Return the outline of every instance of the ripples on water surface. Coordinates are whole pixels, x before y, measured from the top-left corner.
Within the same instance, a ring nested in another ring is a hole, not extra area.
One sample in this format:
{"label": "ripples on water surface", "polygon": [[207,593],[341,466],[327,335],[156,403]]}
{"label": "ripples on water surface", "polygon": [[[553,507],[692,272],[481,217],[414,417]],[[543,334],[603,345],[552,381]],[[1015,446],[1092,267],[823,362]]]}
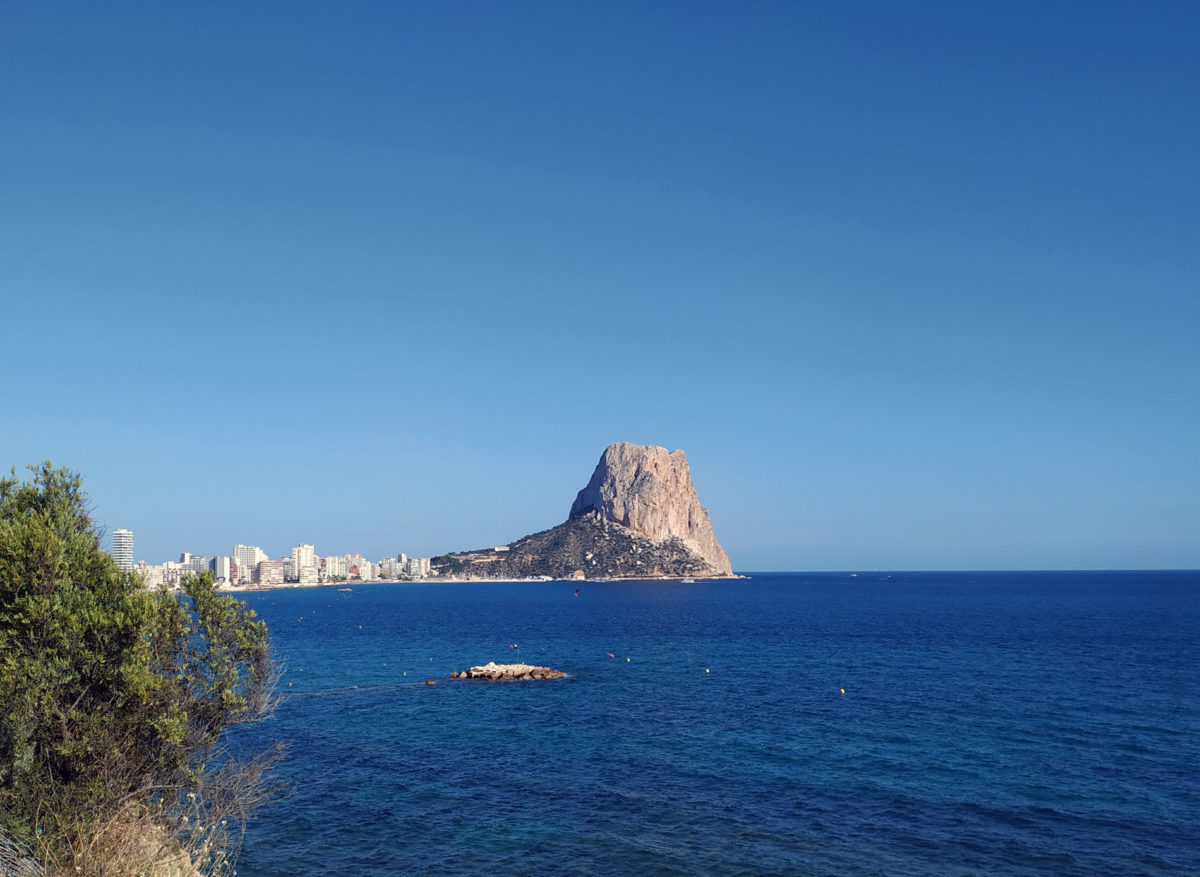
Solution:
{"label": "ripples on water surface", "polygon": [[[356,586],[351,593],[316,589],[250,594],[288,668],[276,718],[240,731],[239,744],[281,739],[293,745],[283,771],[297,792],[252,823],[239,866],[240,876],[448,874],[1200,874],[1200,705],[1196,656],[1200,635],[1200,573],[897,573],[887,574],[761,574],[741,583],[583,583],[552,583]],[[567,680],[501,684],[449,681],[449,672],[478,663],[515,661],[514,642],[524,661],[564,669]]]}

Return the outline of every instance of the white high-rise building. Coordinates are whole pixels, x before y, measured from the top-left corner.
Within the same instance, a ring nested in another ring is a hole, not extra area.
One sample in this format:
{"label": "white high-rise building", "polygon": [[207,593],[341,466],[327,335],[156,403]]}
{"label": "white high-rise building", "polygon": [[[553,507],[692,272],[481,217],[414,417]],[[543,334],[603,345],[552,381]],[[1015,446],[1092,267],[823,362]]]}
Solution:
{"label": "white high-rise building", "polygon": [[316,584],[318,580],[318,568],[314,546],[310,544],[302,544],[292,548],[292,569],[295,580],[302,584]]}
{"label": "white high-rise building", "polygon": [[347,578],[349,565],[345,555],[338,556],[328,556],[323,558],[325,577],[327,581],[338,581]]}
{"label": "white high-rise building", "polygon": [[315,550],[313,545],[309,544],[302,544],[292,548],[292,553],[293,561],[298,568],[306,566],[310,566],[314,564],[314,558]]}
{"label": "white high-rise building", "polygon": [[128,571],[133,569],[134,565],[133,542],[133,533],[127,529],[118,529],[113,532],[113,556],[119,569]]}
{"label": "white high-rise building", "polygon": [[231,551],[231,558],[237,562],[239,581],[246,584],[254,582],[258,564],[269,559],[266,553],[260,547],[235,544]]}

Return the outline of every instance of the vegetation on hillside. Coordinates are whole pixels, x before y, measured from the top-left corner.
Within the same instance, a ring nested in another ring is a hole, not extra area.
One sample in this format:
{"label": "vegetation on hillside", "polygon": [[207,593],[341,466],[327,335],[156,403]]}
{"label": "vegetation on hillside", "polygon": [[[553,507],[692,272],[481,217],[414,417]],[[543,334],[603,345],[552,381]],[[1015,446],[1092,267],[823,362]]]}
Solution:
{"label": "vegetation on hillside", "polygon": [[703,575],[709,571],[709,565],[677,538],[660,543],[643,538],[626,528],[593,512],[573,518],[553,528],[524,537],[511,545],[507,551],[484,550],[444,555],[430,559],[441,576],[469,576],[487,578],[524,578],[530,576],[547,576],[558,579],[569,578],[578,571],[589,577],[625,577],[690,576]]}
{"label": "vegetation on hillside", "polygon": [[237,759],[221,748],[224,730],[263,717],[269,709],[274,678],[267,628],[244,603],[217,592],[210,574],[193,575],[183,583],[184,596],[146,590],[136,573],[120,571],[101,545],[78,474],[46,463],[30,467],[30,478],[0,477],[0,835],[30,851],[46,871],[90,875],[230,873],[247,815],[271,796],[266,774],[278,751]]}

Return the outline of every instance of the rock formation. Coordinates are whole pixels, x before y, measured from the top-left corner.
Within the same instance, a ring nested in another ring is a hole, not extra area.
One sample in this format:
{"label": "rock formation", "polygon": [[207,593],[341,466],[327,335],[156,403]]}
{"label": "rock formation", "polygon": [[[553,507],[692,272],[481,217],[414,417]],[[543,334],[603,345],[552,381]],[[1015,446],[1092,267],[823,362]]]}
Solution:
{"label": "rock formation", "polygon": [[480,679],[490,681],[510,681],[534,679],[547,679],[562,678],[566,675],[561,671],[550,668],[524,664],[497,664],[493,661],[485,665],[472,667],[466,671],[450,673],[453,678],[470,679]]}
{"label": "rock formation", "polygon": [[668,451],[662,447],[615,443],[606,448],[587,486],[579,491],[568,516],[573,519],[593,512],[654,542],[677,539],[706,562],[716,574],[731,575],[730,559],[717,541],[706,510],[701,506],[690,476],[688,461],[683,450]]}
{"label": "rock formation", "polygon": [[699,503],[684,452],[617,442],[606,449],[587,486],[578,493],[566,523],[525,537],[504,547],[432,557],[431,564],[441,576],[492,579],[516,579],[541,576],[555,579],[576,578],[646,578],[719,577],[732,575],[730,561],[716,539],[706,510]]}

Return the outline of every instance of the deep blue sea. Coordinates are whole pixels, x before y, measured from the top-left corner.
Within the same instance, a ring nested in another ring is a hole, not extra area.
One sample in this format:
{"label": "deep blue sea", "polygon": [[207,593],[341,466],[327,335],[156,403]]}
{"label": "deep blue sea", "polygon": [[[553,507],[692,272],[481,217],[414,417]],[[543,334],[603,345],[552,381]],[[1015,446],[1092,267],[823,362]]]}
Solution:
{"label": "deep blue sea", "polygon": [[[251,822],[238,867],[240,876],[459,874],[546,875],[1005,875],[1200,874],[1200,572],[900,573],[755,574],[748,581],[698,582],[403,584],[274,591],[245,597],[268,623],[286,672],[275,718],[237,730],[236,745],[283,740],[293,746],[281,771],[296,791]],[[498,684],[450,680],[449,672],[489,661],[513,662],[520,659],[565,670],[566,680]]]}

